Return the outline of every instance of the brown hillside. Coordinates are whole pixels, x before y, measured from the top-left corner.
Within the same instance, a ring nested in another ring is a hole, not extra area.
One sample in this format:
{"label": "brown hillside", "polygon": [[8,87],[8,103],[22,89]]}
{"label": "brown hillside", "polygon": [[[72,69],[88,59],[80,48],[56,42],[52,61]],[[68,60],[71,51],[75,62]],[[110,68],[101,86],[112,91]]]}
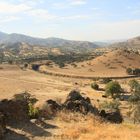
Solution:
{"label": "brown hillside", "polygon": [[76,63],[76,67],[69,65],[64,68],[59,68],[55,66],[53,68],[45,67],[44,69],[44,67],[41,69],[48,71],[46,72],[58,73],[68,75],[76,75],[86,77],[86,76],[89,77],[89,76],[94,77],[120,77],[127,76],[126,70],[128,67],[135,68],[139,68],[140,66],[140,55],[132,51],[129,51],[125,49],[117,49],[108,53],[96,58],[92,60]]}

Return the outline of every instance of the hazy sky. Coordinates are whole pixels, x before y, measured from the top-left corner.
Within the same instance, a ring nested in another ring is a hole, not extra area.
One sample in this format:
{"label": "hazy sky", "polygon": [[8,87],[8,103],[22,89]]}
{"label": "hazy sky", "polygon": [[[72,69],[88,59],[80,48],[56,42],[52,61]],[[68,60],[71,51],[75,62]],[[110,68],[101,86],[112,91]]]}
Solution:
{"label": "hazy sky", "polygon": [[37,37],[41,37],[45,38],[50,37],[57,37],[76,40],[87,40],[91,41],[106,40],[123,39],[130,38],[136,36],[140,36],[140,0],[0,0],[0,31],[11,33],[15,32],[30,35]]}

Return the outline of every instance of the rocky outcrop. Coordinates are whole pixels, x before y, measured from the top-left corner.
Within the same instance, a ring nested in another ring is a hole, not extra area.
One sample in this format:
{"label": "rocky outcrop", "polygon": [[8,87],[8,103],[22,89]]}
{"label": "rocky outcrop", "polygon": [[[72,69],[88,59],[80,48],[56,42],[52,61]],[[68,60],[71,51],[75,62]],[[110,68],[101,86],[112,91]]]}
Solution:
{"label": "rocky outcrop", "polygon": [[87,97],[83,97],[78,91],[74,90],[70,92],[66,99],[66,100],[63,105],[63,108],[69,110],[82,113],[85,114],[90,113],[88,112],[95,113],[97,112],[97,109],[96,108],[92,106],[90,99]]}
{"label": "rocky outcrop", "polygon": [[46,103],[49,108],[54,112],[60,110],[61,109],[61,105],[59,105],[56,101],[49,99],[51,100],[47,100]]}
{"label": "rocky outcrop", "polygon": [[0,101],[0,112],[2,112],[4,114],[6,121],[7,124],[16,123],[14,122],[23,121],[21,122],[29,120],[28,113],[28,103],[26,101],[16,100],[9,100],[5,99],[5,100]]}
{"label": "rocky outcrop", "polygon": [[6,131],[6,124],[4,115],[0,112],[0,139],[3,139],[4,135]]}
{"label": "rocky outcrop", "polygon": [[123,118],[119,110],[118,110],[111,112],[106,112],[105,110],[101,110],[101,112],[99,114],[101,117],[108,121],[112,123],[122,123],[123,122]]}
{"label": "rocky outcrop", "polygon": [[43,108],[43,111],[47,110],[47,113],[49,109],[49,112],[55,113],[60,110],[69,110],[75,112],[79,112],[85,114],[90,113],[88,112],[96,114],[99,111],[95,108],[97,107],[93,107],[89,98],[87,97],[83,97],[78,91],[74,90],[72,91],[71,91],[67,97],[65,102],[62,104],[58,104],[56,101],[52,100],[51,99],[46,101],[45,106],[46,106],[44,110]]}

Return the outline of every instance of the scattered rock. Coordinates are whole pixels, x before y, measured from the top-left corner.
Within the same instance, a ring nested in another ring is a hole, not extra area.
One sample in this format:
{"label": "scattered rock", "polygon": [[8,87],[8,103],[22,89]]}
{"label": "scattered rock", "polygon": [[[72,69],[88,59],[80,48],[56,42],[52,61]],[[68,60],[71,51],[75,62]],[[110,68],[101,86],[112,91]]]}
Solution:
{"label": "scattered rock", "polygon": [[99,113],[101,117],[102,117],[108,121],[112,123],[122,123],[123,119],[123,118],[119,110],[112,112],[108,112],[107,114],[105,110],[101,110],[101,112]]}

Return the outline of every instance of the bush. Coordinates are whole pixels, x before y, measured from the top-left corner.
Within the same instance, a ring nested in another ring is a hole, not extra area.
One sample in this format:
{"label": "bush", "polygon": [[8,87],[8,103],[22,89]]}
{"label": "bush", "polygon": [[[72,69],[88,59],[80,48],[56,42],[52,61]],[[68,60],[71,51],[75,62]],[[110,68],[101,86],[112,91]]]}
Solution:
{"label": "bush", "polygon": [[111,96],[113,98],[119,97],[119,96],[122,91],[122,89],[120,85],[117,81],[112,81],[107,84],[105,89],[106,93],[107,96]]}
{"label": "bush", "polygon": [[136,75],[140,75],[140,69],[138,68],[137,68],[133,70],[133,74]]}
{"label": "bush", "polygon": [[128,100],[130,104],[130,111],[127,113],[129,113],[129,117],[130,115],[133,119],[134,123],[136,122],[140,122],[140,86],[139,84],[134,92],[133,90],[133,92],[129,98],[129,100]]}
{"label": "bush", "polygon": [[14,98],[13,100],[18,101],[23,101],[27,103],[28,107],[28,114],[31,119],[36,118],[37,118],[39,114],[39,110],[38,109],[33,107],[33,106],[38,100],[35,98],[31,96],[33,95],[31,95],[27,92],[25,92],[20,94],[16,94],[15,93]]}
{"label": "bush", "polygon": [[110,102],[104,101],[103,103],[99,104],[99,108],[102,110],[115,111],[119,110],[119,106],[121,105],[119,101],[120,100],[114,100]]}
{"label": "bush", "polygon": [[96,83],[92,83],[91,86],[94,90],[99,90],[99,85]]}
{"label": "bush", "polygon": [[108,78],[103,78],[102,81],[103,84],[106,84],[112,81],[112,79]]}
{"label": "bush", "polygon": [[131,91],[136,91],[136,90],[139,85],[138,81],[134,80],[130,80],[129,83],[129,85],[131,89]]}
{"label": "bush", "polygon": [[40,65],[36,64],[32,64],[32,70],[37,71],[39,70]]}
{"label": "bush", "polygon": [[31,119],[38,118],[39,114],[39,110],[36,108],[34,108],[32,103],[30,103],[29,102],[28,107],[29,116]]}
{"label": "bush", "polygon": [[126,70],[127,74],[132,75],[133,73],[133,72],[132,68],[127,68]]}
{"label": "bush", "polygon": [[129,68],[126,69],[127,74],[132,75],[134,75],[139,76],[140,74],[140,69],[138,68],[133,69]]}
{"label": "bush", "polygon": [[28,63],[25,63],[24,66],[24,68],[27,68],[28,67]]}

